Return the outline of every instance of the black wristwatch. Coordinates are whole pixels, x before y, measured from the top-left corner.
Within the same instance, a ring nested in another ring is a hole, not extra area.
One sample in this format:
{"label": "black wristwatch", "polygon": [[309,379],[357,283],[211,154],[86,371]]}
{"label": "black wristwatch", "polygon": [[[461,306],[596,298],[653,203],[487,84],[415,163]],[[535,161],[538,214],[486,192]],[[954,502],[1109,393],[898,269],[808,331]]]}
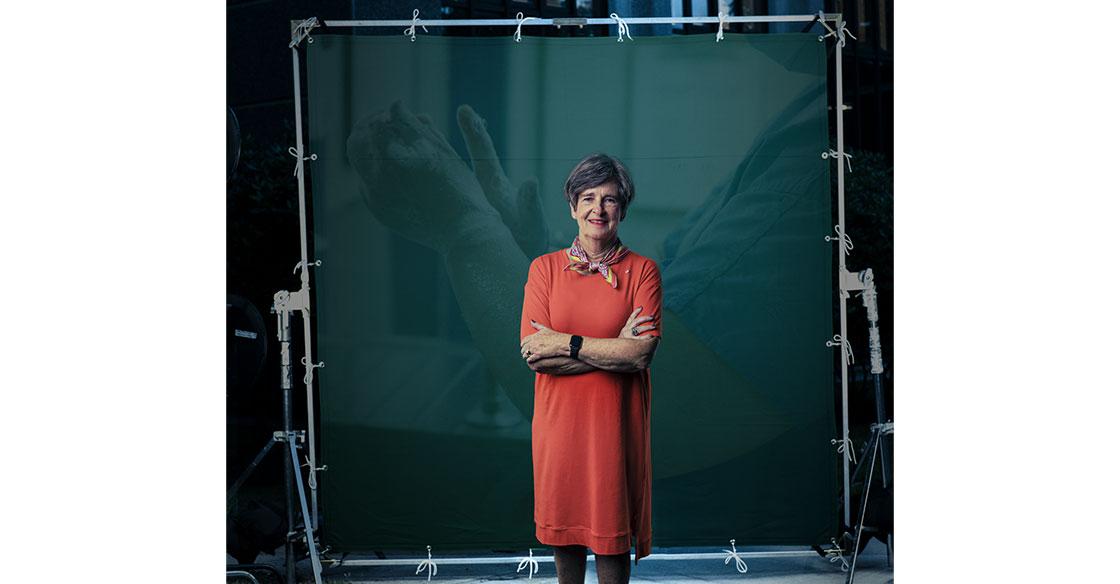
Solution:
{"label": "black wristwatch", "polygon": [[578,360],[578,355],[579,351],[582,347],[583,337],[576,335],[572,335],[569,346],[570,350],[570,358]]}

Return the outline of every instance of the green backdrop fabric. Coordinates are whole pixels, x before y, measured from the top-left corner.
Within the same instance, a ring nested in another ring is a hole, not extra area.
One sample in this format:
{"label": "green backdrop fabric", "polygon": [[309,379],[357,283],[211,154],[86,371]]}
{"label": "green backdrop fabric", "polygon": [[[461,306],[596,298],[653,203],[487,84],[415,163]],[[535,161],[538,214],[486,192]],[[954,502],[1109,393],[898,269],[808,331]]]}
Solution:
{"label": "green backdrop fabric", "polygon": [[561,190],[568,171],[585,155],[601,151],[619,157],[631,171],[637,195],[618,233],[627,245],[660,264],[664,289],[663,340],[652,366],[653,546],[692,546],[826,543],[837,529],[838,465],[835,447],[832,328],[830,172],[826,86],[826,48],[814,34],[728,35],[718,44],[713,37],[644,37],[620,44],[613,38],[484,38],[317,35],[307,49],[310,174],[313,190],[314,256],[324,263],[313,271],[319,369],[321,461],[330,468],[320,475],[324,543],[339,551],[514,550],[535,547],[530,432],[534,376],[518,355],[519,319],[529,262],[534,257],[569,245],[577,230]]}

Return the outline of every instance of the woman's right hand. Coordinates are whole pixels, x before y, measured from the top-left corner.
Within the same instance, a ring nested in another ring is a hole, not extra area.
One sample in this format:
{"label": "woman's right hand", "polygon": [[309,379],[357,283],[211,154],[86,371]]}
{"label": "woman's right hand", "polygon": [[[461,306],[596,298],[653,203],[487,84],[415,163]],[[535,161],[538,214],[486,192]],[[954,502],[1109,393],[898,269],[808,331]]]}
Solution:
{"label": "woman's right hand", "polygon": [[657,325],[643,325],[641,324],[653,320],[654,316],[646,316],[638,317],[637,315],[642,311],[643,307],[639,306],[629,316],[628,320],[619,333],[618,338],[637,339],[653,339],[658,338],[654,335],[642,336],[644,332],[655,329]]}

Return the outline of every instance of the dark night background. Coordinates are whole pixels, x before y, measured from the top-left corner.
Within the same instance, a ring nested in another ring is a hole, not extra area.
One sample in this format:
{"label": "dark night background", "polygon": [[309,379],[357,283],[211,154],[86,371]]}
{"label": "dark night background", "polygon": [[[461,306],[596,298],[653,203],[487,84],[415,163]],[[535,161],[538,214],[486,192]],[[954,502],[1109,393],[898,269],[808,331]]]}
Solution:
{"label": "dark night background", "polygon": [[[616,11],[623,17],[669,16],[675,4],[683,16],[716,15],[717,2],[644,1],[624,2],[557,0],[419,0],[408,4],[383,1],[337,1],[230,0],[227,5],[227,99],[239,129],[240,157],[227,183],[227,293],[246,299],[263,317],[268,342],[266,356],[258,376],[232,340],[236,315],[230,310],[230,333],[227,339],[227,371],[235,378],[227,387],[227,484],[231,484],[282,424],[276,316],[269,313],[275,291],[298,290],[300,282],[293,270],[300,258],[298,197],[292,158],[286,150],[295,144],[290,22],[314,16],[322,19],[410,19],[414,7],[427,19],[474,18],[513,18],[518,12],[541,17],[581,16],[602,18]],[[858,38],[843,49],[844,103],[852,108],[845,116],[845,150],[852,153],[852,171],[845,179],[847,233],[855,244],[846,264],[851,272],[873,268],[878,292],[888,418],[892,418],[893,363],[893,0],[797,1],[736,0],[731,3],[731,15],[843,13],[849,29]],[[283,543],[282,459],[274,452],[254,473],[230,508],[227,550],[242,563],[252,561],[258,551],[270,552]],[[874,394],[868,364],[867,320],[858,296],[848,299],[849,337],[857,359],[849,378],[851,435],[858,453],[875,418]],[[297,430],[306,426],[305,394],[302,384],[302,322],[293,316],[294,422]],[[522,35],[614,35],[614,27],[563,28],[527,27]],[[428,34],[513,35],[513,27],[444,29],[430,26]],[[770,33],[801,30],[801,25],[731,25],[730,32]],[[660,34],[715,34],[715,25],[678,27],[660,26]],[[402,34],[398,28],[364,29],[360,34]],[[633,25],[632,35],[649,34],[652,27]],[[835,332],[839,333],[838,304]]]}

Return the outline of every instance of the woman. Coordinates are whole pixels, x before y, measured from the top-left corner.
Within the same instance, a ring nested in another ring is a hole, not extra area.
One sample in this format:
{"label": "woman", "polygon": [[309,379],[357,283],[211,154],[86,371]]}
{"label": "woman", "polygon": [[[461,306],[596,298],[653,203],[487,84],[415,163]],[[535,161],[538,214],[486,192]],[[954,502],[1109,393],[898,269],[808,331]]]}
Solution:
{"label": "woman", "polygon": [[635,193],[628,171],[616,158],[596,153],[578,163],[565,182],[565,194],[580,232],[569,248],[539,256],[531,264],[525,290],[521,330],[521,355],[536,374],[532,435],[536,536],[542,544],[552,545],[560,584],[583,584],[588,546],[595,554],[599,583],[629,582],[629,550],[634,539],[635,561],[651,553],[650,367],[660,336],[658,328],[662,299],[660,275],[656,263],[624,247],[617,232]]}

